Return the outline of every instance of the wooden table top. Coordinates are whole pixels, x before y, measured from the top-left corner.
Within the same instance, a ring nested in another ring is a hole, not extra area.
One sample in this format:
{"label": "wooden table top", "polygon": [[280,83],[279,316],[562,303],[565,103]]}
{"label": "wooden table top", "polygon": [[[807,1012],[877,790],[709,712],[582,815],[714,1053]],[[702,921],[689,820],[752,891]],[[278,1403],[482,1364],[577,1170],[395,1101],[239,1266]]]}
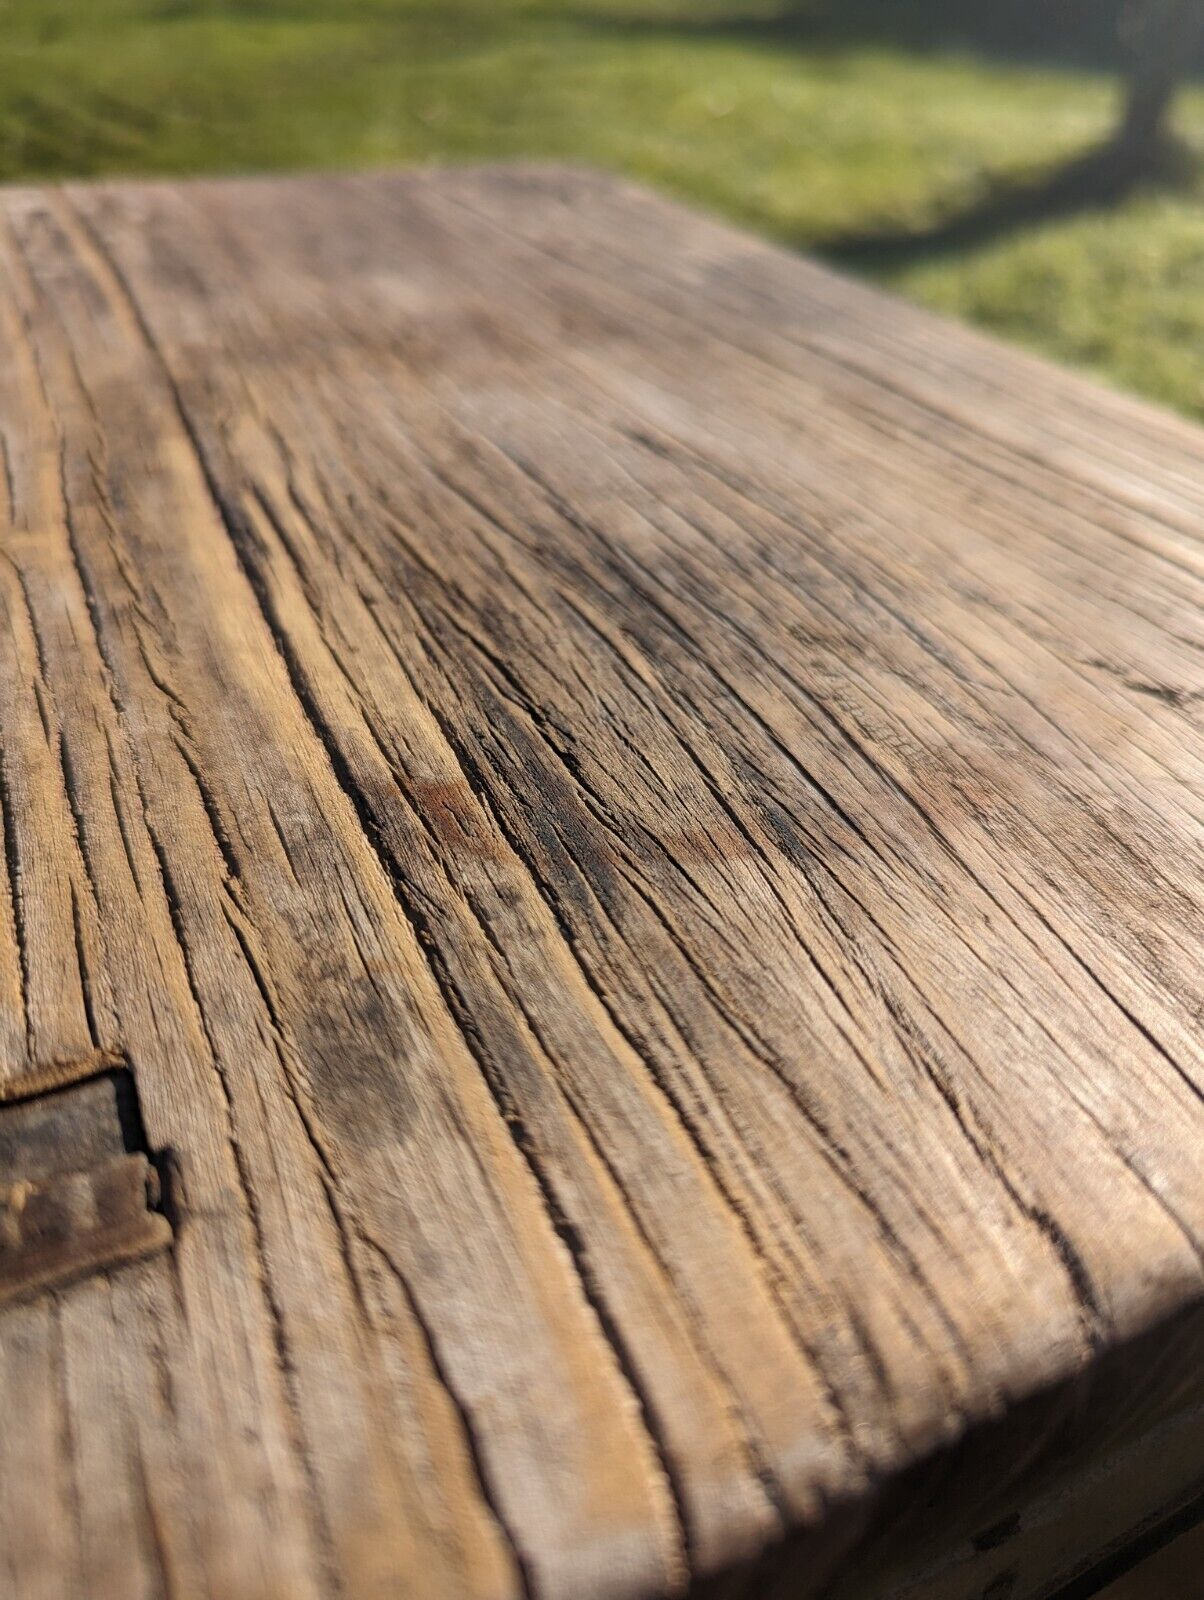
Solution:
{"label": "wooden table top", "polygon": [[1025,1600],[1047,1593],[1204,1477],[1204,1047],[1204,436],[1198,431],[608,178],[547,168],[348,178],[21,189],[0,196],[0,812],[0,1085],[0,1263],[0,1592],[17,1600],[612,1600],[674,1595]]}

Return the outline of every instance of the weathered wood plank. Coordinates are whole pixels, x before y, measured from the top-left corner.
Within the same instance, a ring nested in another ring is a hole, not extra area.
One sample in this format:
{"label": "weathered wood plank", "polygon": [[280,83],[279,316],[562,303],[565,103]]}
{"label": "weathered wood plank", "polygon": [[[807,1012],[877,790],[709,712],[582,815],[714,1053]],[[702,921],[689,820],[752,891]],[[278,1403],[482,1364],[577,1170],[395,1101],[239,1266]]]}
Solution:
{"label": "weathered wood plank", "polygon": [[0,199],[0,437],[5,465],[0,596],[10,647],[0,655],[0,1093],[13,1098],[127,1060],[171,1186],[172,1254],[4,1312],[0,1337],[0,1572],[15,1596],[628,1596],[684,1593],[1034,1599],[1199,1477],[1204,1212],[1199,709],[1204,690],[1199,433],[604,178],[531,171],[10,191]]}

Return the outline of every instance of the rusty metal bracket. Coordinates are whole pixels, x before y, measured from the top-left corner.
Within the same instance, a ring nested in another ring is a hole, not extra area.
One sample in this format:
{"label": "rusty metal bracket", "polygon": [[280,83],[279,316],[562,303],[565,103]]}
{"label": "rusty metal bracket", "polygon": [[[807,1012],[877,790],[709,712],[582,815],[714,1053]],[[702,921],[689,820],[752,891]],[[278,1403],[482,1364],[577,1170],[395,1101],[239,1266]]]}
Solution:
{"label": "rusty metal bracket", "polygon": [[158,1174],[145,1144],[131,1073],[119,1069],[71,1087],[0,1107],[0,1308],[87,1275],[146,1257],[170,1244],[173,1229],[161,1210]]}

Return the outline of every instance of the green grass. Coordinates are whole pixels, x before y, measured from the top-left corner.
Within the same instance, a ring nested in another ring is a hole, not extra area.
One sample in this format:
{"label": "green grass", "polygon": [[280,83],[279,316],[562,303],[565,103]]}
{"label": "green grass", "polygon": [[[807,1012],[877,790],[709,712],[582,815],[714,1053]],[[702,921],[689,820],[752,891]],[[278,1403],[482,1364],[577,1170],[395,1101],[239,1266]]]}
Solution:
{"label": "green grass", "polygon": [[[1116,84],[1097,47],[1064,38],[1046,61],[1030,39],[959,26],[976,8],[918,0],[844,0],[783,25],[776,0],[411,0],[0,0],[0,179],[124,172],[273,169],[537,155],[578,158],[625,171],[728,214],[786,242],[813,249],[855,232],[922,228],[975,203],[1000,178],[1064,159],[1102,135],[1113,109]],[[1204,177],[1173,192],[1140,194],[1113,208],[1017,229],[977,248],[894,265],[883,275],[907,293],[1202,416],[1204,408]],[[1204,150],[1204,92],[1192,89],[1178,108],[1181,131]],[[1007,0],[981,12],[1005,17]]]}

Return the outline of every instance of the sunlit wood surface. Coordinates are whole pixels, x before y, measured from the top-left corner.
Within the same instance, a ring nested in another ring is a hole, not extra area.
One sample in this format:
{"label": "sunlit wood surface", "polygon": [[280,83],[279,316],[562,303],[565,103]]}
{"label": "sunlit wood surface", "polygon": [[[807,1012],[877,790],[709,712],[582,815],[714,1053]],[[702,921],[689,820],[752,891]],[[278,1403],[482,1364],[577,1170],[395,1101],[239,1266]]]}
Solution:
{"label": "sunlit wood surface", "polygon": [[7,1172],[13,1299],[0,1310],[0,1592],[17,1600],[631,1600],[696,1592],[756,1600],[1036,1600],[1204,1476],[1202,1317],[1204,1210],[1204,435],[637,190],[588,174],[524,169],[349,178],[15,190],[0,198],[0,813],[0,1086],[15,1100],[115,1069],[141,1108],[107,1156],[145,1186],[117,1257],[22,1275],[24,1170]]}

